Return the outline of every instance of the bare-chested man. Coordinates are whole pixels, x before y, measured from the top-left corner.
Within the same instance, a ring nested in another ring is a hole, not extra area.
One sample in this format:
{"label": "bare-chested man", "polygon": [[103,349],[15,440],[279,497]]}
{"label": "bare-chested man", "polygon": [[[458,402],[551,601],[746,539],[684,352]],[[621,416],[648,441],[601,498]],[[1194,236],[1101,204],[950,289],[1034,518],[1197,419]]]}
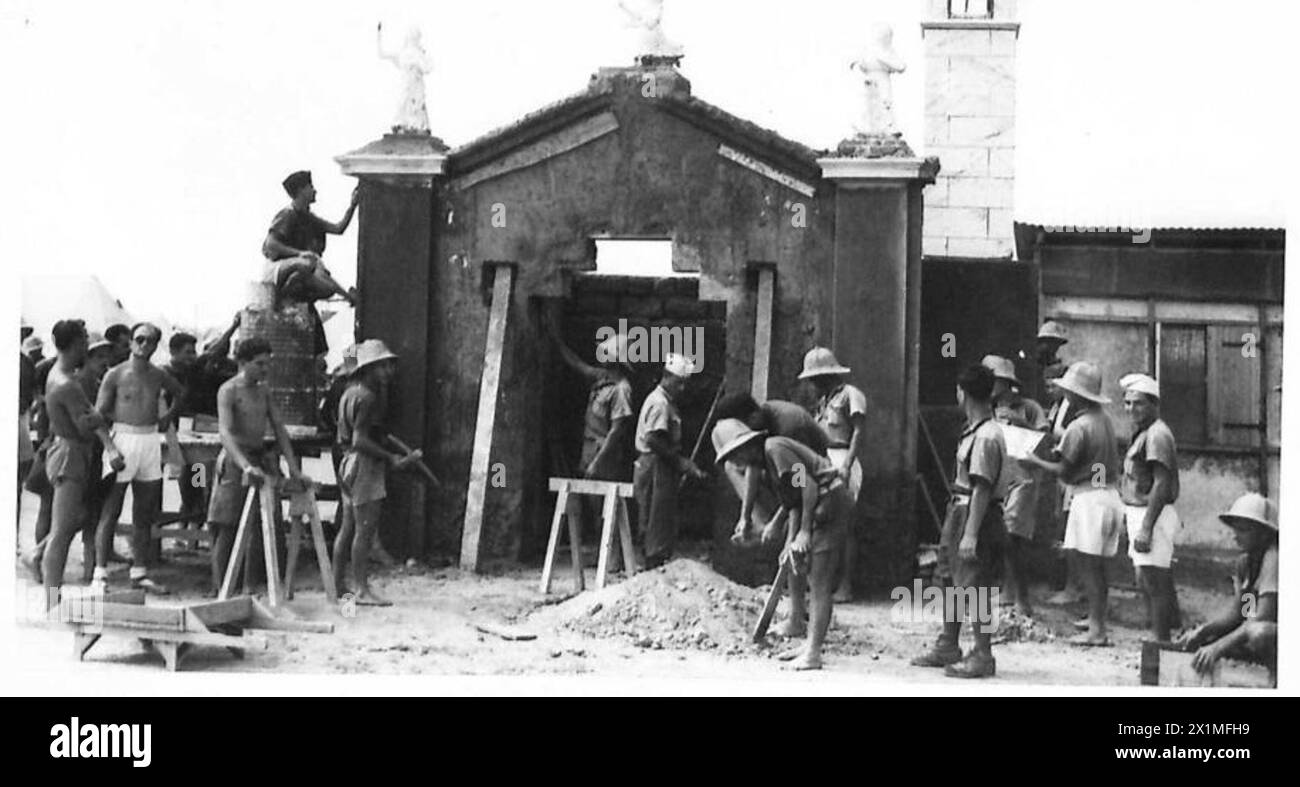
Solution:
{"label": "bare-chested man", "polygon": [[104,446],[106,464],[116,470],[124,468],[125,462],[108,431],[104,418],[96,410],[75,376],[76,369],[85,360],[89,338],[81,320],[63,320],[54,325],[53,333],[58,359],[48,378],[45,403],[52,438],[46,458],[46,470],[50,483],[54,486],[51,530],[41,562],[41,574],[50,605],[57,603],[57,592],[62,583],[68,548],[73,535],[81,526],[87,514],[86,495],[88,487],[95,480],[92,476],[95,452],[99,449],[94,439],[97,434]]}
{"label": "bare-chested man", "polygon": [[[278,455],[268,446],[267,435],[273,433],[281,453],[287,461],[291,478],[302,479],[301,471],[286,429],[265,383],[269,370],[272,346],[264,339],[256,337],[239,342],[234,352],[240,372],[219,388],[217,396],[218,430],[223,449],[217,460],[215,480],[210,499],[207,519],[214,536],[212,555],[212,578],[214,591],[219,589],[227,567],[248,487],[253,486],[263,487],[263,493],[275,494],[275,486],[279,471]],[[248,552],[254,561],[261,551],[255,547],[260,541],[260,527],[252,530],[253,544]],[[254,507],[253,513],[257,518],[249,525],[260,524],[260,508]]]}
{"label": "bare-chested man", "polygon": [[[109,555],[128,484],[133,494],[132,527],[132,560],[130,579],[133,586],[152,593],[167,594],[167,589],[149,577],[147,565],[152,545],[152,527],[161,512],[162,484],[162,463],[160,430],[165,430],[184,394],[184,388],[168,373],[150,362],[161,338],[161,329],[150,323],[138,323],[131,330],[131,357],[107,372],[100,386],[96,407],[103,416],[112,423],[112,435],[127,464],[117,473],[114,486],[104,503],[96,537],[96,564],[92,585],[102,587],[107,584]],[[160,397],[164,391],[171,395],[173,405],[160,415]]]}

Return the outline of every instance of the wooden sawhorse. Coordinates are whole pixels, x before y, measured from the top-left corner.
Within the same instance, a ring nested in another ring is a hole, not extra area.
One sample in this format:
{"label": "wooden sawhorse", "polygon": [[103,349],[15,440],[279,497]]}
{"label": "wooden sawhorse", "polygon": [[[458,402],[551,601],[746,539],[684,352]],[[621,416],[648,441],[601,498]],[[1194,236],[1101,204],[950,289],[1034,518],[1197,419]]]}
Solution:
{"label": "wooden sawhorse", "polygon": [[316,484],[311,481],[303,492],[293,494],[290,506],[291,529],[288,536],[286,570],[284,581],[286,599],[293,599],[293,588],[299,552],[304,539],[303,528],[304,518],[310,522],[310,535],[315,551],[323,587],[327,598],[333,605],[338,603],[331,562],[325,538],[316,495]]}
{"label": "wooden sawhorse", "polygon": [[595,588],[603,588],[606,583],[610,558],[614,548],[614,529],[618,529],[622,551],[624,577],[631,577],[636,571],[635,557],[625,500],[634,496],[632,483],[554,477],[549,479],[549,489],[558,495],[554,512],[540,586],[540,593],[549,594],[556,554],[558,550],[562,518],[568,520],[569,540],[576,592],[586,590],[581,557],[581,526],[575,507],[581,504],[578,495],[598,496],[603,499],[600,549]]}

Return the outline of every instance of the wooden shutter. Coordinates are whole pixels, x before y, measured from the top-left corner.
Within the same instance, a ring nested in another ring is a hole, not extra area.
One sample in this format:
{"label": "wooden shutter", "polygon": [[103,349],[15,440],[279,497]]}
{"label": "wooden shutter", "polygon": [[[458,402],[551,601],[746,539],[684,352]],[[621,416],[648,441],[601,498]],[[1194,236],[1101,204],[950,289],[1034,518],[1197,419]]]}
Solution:
{"label": "wooden shutter", "polygon": [[1165,324],[1160,324],[1159,377],[1161,392],[1161,416],[1170,427],[1180,445],[1194,446],[1207,444],[1207,378],[1206,329],[1204,325]]}
{"label": "wooden shutter", "polygon": [[1214,445],[1245,447],[1259,447],[1261,434],[1260,387],[1263,336],[1258,325],[1249,324],[1207,325],[1207,414],[1208,440]]}

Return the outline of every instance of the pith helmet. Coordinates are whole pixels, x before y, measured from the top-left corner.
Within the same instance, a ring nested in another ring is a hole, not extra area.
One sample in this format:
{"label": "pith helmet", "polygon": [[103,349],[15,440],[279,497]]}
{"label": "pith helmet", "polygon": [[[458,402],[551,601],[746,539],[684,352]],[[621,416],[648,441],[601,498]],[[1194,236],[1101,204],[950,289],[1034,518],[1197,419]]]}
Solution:
{"label": "pith helmet", "polygon": [[1062,344],[1068,343],[1068,338],[1064,327],[1058,322],[1049,320],[1044,323],[1037,334],[1037,338],[1041,340],[1053,340],[1058,341]]}
{"label": "pith helmet", "polygon": [[802,380],[825,375],[840,375],[849,374],[851,370],[840,364],[830,349],[822,347],[814,347],[804,356],[803,370],[797,378]]}
{"label": "pith helmet", "polygon": [[995,355],[986,355],[980,363],[994,373],[995,378],[1007,380],[1016,384],[1021,383],[1016,376],[1014,363],[1009,359]]}
{"label": "pith helmet", "polygon": [[371,339],[364,341],[357,346],[355,372],[359,372],[366,366],[386,360],[399,358],[390,351],[382,340]]}
{"label": "pith helmet", "polygon": [[1279,528],[1275,509],[1272,503],[1262,495],[1255,493],[1248,493],[1237,498],[1227,512],[1220,515],[1220,519],[1229,526],[1237,526],[1236,520],[1245,520],[1268,528],[1276,532]]}
{"label": "pith helmet", "polygon": [[1093,363],[1086,361],[1080,361],[1071,365],[1062,377],[1055,381],[1056,386],[1090,401],[1103,404],[1109,403],[1110,399],[1101,394],[1102,377],[1099,368]]}
{"label": "pith helmet", "polygon": [[767,432],[750,429],[743,421],[736,419],[722,419],[715,425],[711,436],[718,464],[723,462],[726,458],[745,445],[755,440],[759,440],[767,436]]}

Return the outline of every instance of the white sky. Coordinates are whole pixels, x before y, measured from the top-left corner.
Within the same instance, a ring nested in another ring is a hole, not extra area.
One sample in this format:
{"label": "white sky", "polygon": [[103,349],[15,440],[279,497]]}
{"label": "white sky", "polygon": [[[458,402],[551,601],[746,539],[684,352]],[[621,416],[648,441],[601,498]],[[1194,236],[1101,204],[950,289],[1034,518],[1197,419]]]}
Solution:
{"label": "white sky", "polygon": [[[615,0],[424,2],[72,2],[0,0],[0,99],[6,175],[0,194],[0,259],[18,272],[96,273],[133,314],[163,314],[180,325],[225,324],[260,268],[260,244],[272,214],[287,201],[277,184],[292,169],[311,168],[321,195],[316,210],[331,220],[341,215],[352,187],[331,159],[380,136],[393,116],[399,84],[396,71],[375,56],[375,23],[382,19],[393,40],[412,22],[420,23],[437,70],[427,79],[433,131],[455,146],[582,88],[597,66],[630,64],[634,49]],[[1275,170],[1293,148],[1288,114],[1295,91],[1282,57],[1292,48],[1293,16],[1281,2],[1020,1],[1017,217],[1022,219],[1126,222],[1161,225],[1282,226],[1288,179]],[[683,68],[699,97],[814,147],[832,147],[850,128],[858,85],[848,68],[871,21],[889,21],[910,69],[895,82],[901,125],[913,148],[923,151],[921,1],[842,2],[834,0],[668,0],[664,30],[687,48]],[[344,238],[332,238],[326,261],[346,283],[354,279],[356,225]]]}

